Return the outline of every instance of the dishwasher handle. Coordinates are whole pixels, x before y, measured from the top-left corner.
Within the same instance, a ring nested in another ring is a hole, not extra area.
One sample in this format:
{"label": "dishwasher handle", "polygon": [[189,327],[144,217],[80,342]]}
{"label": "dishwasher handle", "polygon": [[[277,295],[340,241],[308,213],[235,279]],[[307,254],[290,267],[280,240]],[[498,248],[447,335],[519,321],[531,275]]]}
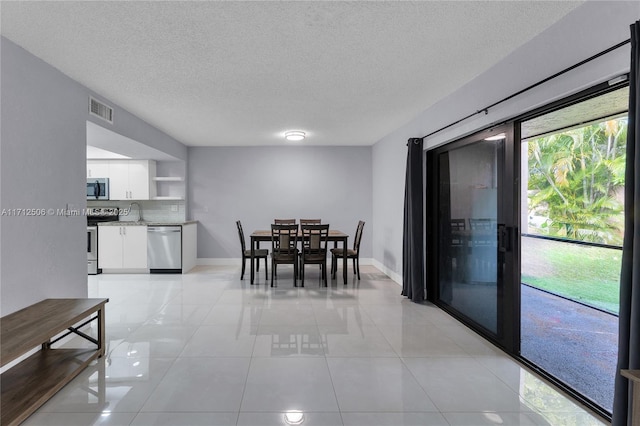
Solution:
{"label": "dishwasher handle", "polygon": [[159,227],[147,227],[147,231],[150,232],[167,233],[174,232],[176,233],[181,232],[181,227],[170,227],[163,226]]}

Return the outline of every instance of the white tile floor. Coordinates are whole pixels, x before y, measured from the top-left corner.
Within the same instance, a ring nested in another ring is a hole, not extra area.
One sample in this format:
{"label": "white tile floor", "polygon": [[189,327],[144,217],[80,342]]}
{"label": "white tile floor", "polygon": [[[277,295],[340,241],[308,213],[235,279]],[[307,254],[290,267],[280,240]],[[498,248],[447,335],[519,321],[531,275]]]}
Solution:
{"label": "white tile floor", "polygon": [[372,267],[363,267],[362,281],[351,280],[346,287],[333,281],[328,288],[320,287],[316,268],[308,268],[306,288],[292,288],[291,271],[280,267],[278,288],[270,288],[260,273],[256,286],[240,280],[238,267],[200,267],[188,275],[101,275],[89,277],[89,297],[107,297],[107,356],[87,369],[26,421],[25,425],[292,425],[505,425],[599,425],[603,423],[433,305],[412,303],[400,295],[400,287]]}

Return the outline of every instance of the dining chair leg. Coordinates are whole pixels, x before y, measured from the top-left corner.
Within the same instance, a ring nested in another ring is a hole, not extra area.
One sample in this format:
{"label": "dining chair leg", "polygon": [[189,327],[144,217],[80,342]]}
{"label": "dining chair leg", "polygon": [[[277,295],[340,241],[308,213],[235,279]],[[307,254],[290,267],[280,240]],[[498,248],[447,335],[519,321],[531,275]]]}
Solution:
{"label": "dining chair leg", "polygon": [[321,266],[322,271],[322,275],[324,282],[326,288],[328,286],[327,281],[327,273],[326,269],[327,267],[326,258],[325,261]]}
{"label": "dining chair leg", "polygon": [[304,262],[301,262],[300,266],[298,266],[302,269],[300,269],[301,281],[301,287],[304,287],[305,271],[305,267]]}
{"label": "dining chair leg", "polygon": [[356,260],[357,270],[357,276],[358,280],[360,280],[360,276],[359,261],[359,256],[354,260]]}
{"label": "dining chair leg", "polygon": [[274,276],[276,268],[275,263],[272,259],[271,276],[271,287],[273,287]]}
{"label": "dining chair leg", "polygon": [[297,260],[294,260],[293,264],[294,266],[294,287],[297,287],[297,279],[299,271],[298,270],[298,264]]}
{"label": "dining chair leg", "polygon": [[353,258],[353,273],[355,274],[357,273],[356,268],[356,258]]}
{"label": "dining chair leg", "polygon": [[246,257],[243,256],[242,261],[241,279],[242,281],[244,276],[246,264]]}
{"label": "dining chair leg", "polygon": [[266,256],[265,258],[265,280],[269,279],[268,278],[268,270],[267,266],[268,260]]}
{"label": "dining chair leg", "polygon": [[331,263],[331,271],[330,269],[331,274],[331,278],[334,279],[335,277],[335,272],[334,274],[335,266],[335,255],[332,254]]}

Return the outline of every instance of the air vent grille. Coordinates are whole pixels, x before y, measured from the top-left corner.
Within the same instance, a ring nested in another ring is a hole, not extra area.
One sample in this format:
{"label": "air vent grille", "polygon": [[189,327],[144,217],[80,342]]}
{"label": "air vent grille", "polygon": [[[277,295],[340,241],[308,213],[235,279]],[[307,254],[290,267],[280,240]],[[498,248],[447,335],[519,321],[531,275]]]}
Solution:
{"label": "air vent grille", "polygon": [[113,124],[113,109],[107,105],[99,101],[92,97],[89,97],[89,113]]}

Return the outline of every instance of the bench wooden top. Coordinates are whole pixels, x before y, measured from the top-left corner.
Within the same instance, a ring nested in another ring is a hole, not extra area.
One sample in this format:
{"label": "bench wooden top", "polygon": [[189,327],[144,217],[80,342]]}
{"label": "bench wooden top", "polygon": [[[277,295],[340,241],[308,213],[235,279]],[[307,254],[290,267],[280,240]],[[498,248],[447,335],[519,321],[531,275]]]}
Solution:
{"label": "bench wooden top", "polygon": [[98,310],[104,309],[104,305],[109,301],[105,298],[92,298],[88,299],[47,299],[1,318],[0,319],[0,367],[5,365],[45,342],[50,338],[72,326]]}
{"label": "bench wooden top", "polygon": [[633,382],[640,383],[640,370],[621,370],[621,375],[629,379]]}

